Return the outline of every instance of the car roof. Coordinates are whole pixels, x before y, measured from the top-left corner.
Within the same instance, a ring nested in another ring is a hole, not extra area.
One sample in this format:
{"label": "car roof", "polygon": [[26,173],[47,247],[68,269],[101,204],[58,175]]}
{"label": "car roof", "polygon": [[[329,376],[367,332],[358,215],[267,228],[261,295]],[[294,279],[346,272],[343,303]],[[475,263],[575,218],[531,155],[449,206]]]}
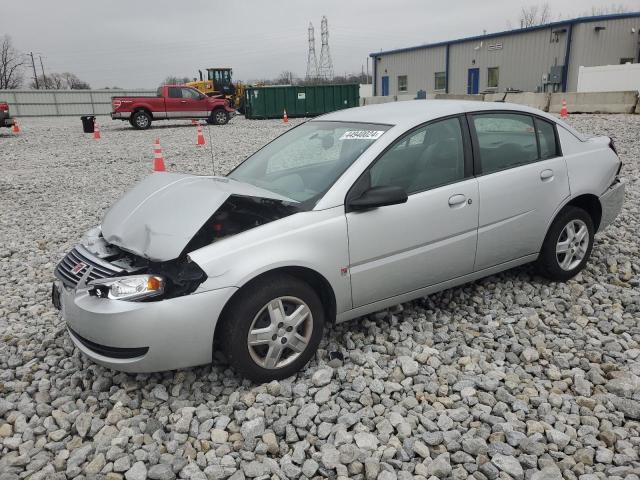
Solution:
{"label": "car roof", "polygon": [[503,102],[491,102],[460,100],[439,100],[421,100],[399,101],[340,110],[316,118],[315,121],[337,121],[375,123],[393,125],[408,128],[439,118],[463,113],[480,111],[511,110],[518,112],[530,113],[545,117],[557,123],[558,119],[540,110],[522,105]]}

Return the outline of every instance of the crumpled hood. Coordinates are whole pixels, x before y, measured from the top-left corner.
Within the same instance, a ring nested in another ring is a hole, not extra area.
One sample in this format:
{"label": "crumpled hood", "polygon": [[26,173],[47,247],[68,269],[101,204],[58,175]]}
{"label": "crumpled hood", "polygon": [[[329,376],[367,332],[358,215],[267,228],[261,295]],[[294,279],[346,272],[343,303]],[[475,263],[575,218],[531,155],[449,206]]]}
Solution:
{"label": "crumpled hood", "polygon": [[118,246],[125,250],[154,261],[165,261],[177,258],[196,233],[231,195],[274,199],[296,203],[290,199],[252,185],[240,182],[224,177],[198,176],[173,173],[155,173],[145,178],[122,196],[106,213],[102,222],[102,234],[107,242]]}

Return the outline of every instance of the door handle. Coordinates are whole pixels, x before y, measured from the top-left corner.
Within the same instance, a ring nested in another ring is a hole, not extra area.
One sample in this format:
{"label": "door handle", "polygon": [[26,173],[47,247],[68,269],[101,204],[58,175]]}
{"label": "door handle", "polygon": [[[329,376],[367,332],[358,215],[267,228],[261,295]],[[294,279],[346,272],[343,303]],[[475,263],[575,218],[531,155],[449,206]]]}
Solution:
{"label": "door handle", "polygon": [[547,181],[553,179],[554,175],[554,174],[553,170],[549,169],[546,169],[540,172],[540,179],[543,181]]}
{"label": "door handle", "polygon": [[187,103],[187,101],[185,100],[181,100],[181,103]]}
{"label": "door handle", "polygon": [[457,194],[450,197],[449,198],[448,203],[451,208],[453,208],[461,206],[465,204],[466,202],[466,196],[462,194]]}

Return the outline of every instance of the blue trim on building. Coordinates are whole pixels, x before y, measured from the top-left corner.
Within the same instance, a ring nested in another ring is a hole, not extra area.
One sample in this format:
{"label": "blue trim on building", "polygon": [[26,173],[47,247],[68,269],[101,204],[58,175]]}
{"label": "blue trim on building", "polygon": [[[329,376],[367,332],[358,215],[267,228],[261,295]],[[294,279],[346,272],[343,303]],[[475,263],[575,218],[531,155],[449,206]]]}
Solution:
{"label": "blue trim on building", "polygon": [[449,93],[449,79],[450,57],[450,44],[446,44],[445,59],[445,93]]}
{"label": "blue trim on building", "polygon": [[373,75],[372,81],[373,89],[373,96],[376,96],[377,80],[377,59],[373,57],[373,67],[372,65]]}
{"label": "blue trim on building", "polygon": [[587,23],[599,21],[621,19],[640,17],[640,12],[625,13],[583,17],[553,22],[547,24],[524,28],[522,28],[476,36],[461,38],[453,40],[415,46],[396,49],[372,53],[370,53],[370,57],[377,57],[389,54],[401,53],[450,45],[498,37],[547,29],[562,26],[570,26],[581,23]]}
{"label": "blue trim on building", "polygon": [[567,91],[567,86],[570,63],[571,48],[572,36],[573,24],[570,24],[568,27],[565,55],[562,79],[562,91],[565,92]]}

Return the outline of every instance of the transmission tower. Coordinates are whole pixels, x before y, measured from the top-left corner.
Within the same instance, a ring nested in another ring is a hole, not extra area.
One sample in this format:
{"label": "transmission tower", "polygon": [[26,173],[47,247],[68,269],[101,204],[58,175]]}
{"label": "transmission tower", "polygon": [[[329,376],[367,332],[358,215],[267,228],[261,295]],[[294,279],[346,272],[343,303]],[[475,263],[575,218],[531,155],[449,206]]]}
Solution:
{"label": "transmission tower", "polygon": [[308,58],[306,76],[307,80],[318,77],[318,66],[315,49],[315,43],[314,28],[312,23],[310,21],[308,29]]}
{"label": "transmission tower", "polygon": [[319,77],[325,80],[332,80],[334,75],[333,65],[328,42],[329,36],[327,17],[323,15],[321,23],[321,47],[320,64],[318,70]]}

